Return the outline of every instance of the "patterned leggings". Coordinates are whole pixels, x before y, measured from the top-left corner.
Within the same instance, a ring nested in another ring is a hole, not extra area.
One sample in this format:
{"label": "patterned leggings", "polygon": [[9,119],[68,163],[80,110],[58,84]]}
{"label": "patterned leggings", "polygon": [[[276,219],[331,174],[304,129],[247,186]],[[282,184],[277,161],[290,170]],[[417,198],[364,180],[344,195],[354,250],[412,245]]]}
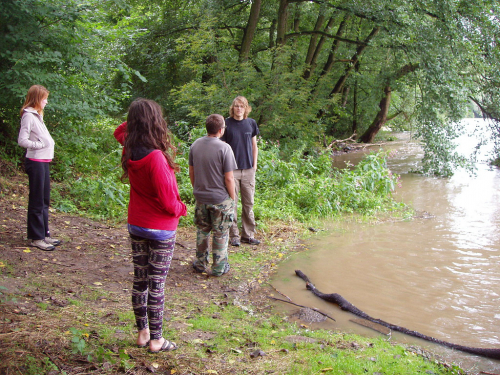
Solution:
{"label": "patterned leggings", "polygon": [[134,278],[132,296],[132,304],[138,329],[143,330],[149,327],[150,331],[150,339],[155,340],[159,340],[162,336],[162,328],[164,308],[164,294],[165,280],[168,273],[173,255],[175,243],[175,235],[171,238],[163,241],[155,240],[150,240],[140,237],[131,234],[132,250],[134,269]]}

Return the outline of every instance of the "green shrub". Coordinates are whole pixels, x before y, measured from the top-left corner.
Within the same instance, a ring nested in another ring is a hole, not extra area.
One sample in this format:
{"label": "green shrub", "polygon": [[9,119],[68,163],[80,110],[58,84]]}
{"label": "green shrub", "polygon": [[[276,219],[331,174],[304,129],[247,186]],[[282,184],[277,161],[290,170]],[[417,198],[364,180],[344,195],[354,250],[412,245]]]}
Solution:
{"label": "green shrub", "polygon": [[[260,226],[267,220],[305,220],[331,216],[343,212],[369,214],[376,211],[391,210],[399,207],[390,197],[399,177],[391,174],[386,163],[388,155],[385,151],[368,155],[354,169],[333,170],[330,152],[311,152],[307,155],[304,147],[298,147],[290,153],[284,152],[279,143],[259,139],[259,158],[254,211]],[[129,196],[129,185],[120,182],[121,170],[120,160],[122,149],[112,135],[115,128],[121,121],[107,119],[87,127],[75,128],[75,133],[70,141],[60,146],[54,171],[55,180],[53,198],[53,206],[61,211],[84,214],[97,218],[118,220],[125,219]],[[190,142],[204,135],[204,127],[199,126],[189,129],[189,135],[185,134],[187,128],[183,130],[182,136],[187,142],[175,136],[174,140],[178,150],[176,161],[182,169],[176,175],[181,198],[188,206],[195,203],[190,182],[188,160]],[[191,223],[191,217],[182,219],[181,223]]]}
{"label": "green shrub", "polygon": [[260,141],[259,162],[259,171],[257,175],[256,214],[260,219],[288,219],[295,218],[301,220],[309,218],[327,217],[342,212],[357,212],[365,214],[369,214],[373,212],[396,208],[397,204],[392,200],[391,193],[398,180],[398,176],[392,174],[387,167],[386,162],[388,155],[385,151],[367,155],[354,169],[334,170],[331,166],[332,162],[330,156],[327,152],[302,157],[302,150],[296,150],[287,162],[280,158],[278,143]]}

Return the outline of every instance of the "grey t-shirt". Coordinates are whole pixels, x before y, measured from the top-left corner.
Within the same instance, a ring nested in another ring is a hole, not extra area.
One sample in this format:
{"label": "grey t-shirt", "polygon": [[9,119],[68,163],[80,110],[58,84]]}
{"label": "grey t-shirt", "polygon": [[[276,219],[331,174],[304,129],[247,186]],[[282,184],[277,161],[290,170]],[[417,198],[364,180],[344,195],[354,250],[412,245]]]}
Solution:
{"label": "grey t-shirt", "polygon": [[197,202],[204,204],[218,204],[227,199],[229,195],[225,185],[225,173],[236,170],[237,166],[232,149],[228,144],[215,137],[211,137],[205,136],[197,140],[191,145],[189,156],[189,165],[194,167],[194,183],[193,192]]}

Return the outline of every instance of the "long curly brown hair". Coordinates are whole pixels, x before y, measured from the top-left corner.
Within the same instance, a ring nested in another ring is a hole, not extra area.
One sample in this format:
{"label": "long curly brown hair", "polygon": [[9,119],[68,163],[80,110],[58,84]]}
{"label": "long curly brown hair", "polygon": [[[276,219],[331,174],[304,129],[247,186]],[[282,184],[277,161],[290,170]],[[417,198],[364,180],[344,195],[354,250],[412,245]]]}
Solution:
{"label": "long curly brown hair", "polygon": [[125,181],[128,177],[128,162],[131,158],[133,148],[141,146],[150,149],[154,149],[161,150],[165,157],[169,165],[175,172],[179,172],[179,166],[174,162],[177,149],[172,144],[172,136],[168,128],[167,123],[163,117],[162,109],[156,102],[148,99],[138,98],[132,102],[129,108],[127,119],[127,127],[124,145],[124,152],[122,158],[122,167],[124,172],[121,179]]}

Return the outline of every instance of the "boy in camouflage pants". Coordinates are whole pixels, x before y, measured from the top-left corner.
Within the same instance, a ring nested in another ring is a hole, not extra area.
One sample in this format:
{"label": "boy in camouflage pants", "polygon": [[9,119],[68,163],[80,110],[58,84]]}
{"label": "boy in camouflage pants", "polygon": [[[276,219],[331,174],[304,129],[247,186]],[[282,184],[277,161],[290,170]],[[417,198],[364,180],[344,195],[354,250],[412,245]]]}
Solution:
{"label": "boy in camouflage pants", "polygon": [[193,263],[193,267],[196,272],[206,272],[209,262],[210,233],[213,235],[212,246],[213,260],[211,270],[212,276],[221,276],[229,271],[228,252],[229,230],[234,219],[234,212],[235,188],[233,172],[237,167],[233,152],[230,146],[219,139],[225,132],[225,124],[223,116],[215,114],[208,116],[206,122],[207,136],[198,139],[191,146],[189,156],[189,173],[194,195],[196,199],[196,203],[194,223],[197,227],[197,242],[196,259]]}

